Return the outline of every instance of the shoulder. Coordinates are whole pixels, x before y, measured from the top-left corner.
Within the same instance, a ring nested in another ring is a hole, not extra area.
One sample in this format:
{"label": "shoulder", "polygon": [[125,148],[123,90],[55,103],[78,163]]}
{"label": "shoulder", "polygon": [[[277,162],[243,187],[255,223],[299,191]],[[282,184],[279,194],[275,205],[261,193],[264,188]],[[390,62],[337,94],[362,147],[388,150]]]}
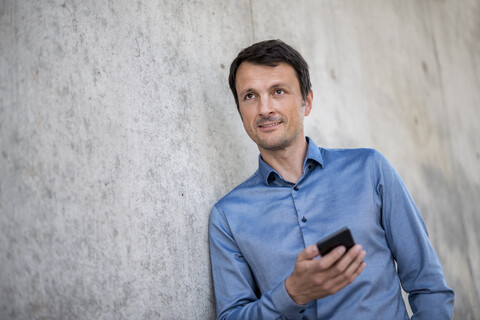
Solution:
{"label": "shoulder", "polygon": [[325,160],[326,166],[339,170],[341,169],[348,172],[356,171],[358,173],[364,173],[370,175],[375,184],[384,180],[385,179],[399,179],[400,177],[398,173],[389,160],[378,150],[371,148],[358,148],[354,149],[325,149],[321,150],[323,156]]}
{"label": "shoulder", "polygon": [[259,171],[257,170],[252,175],[221,198],[214,206],[212,213],[212,215],[215,210],[220,211],[224,211],[223,209],[234,204],[242,202],[255,193],[258,188],[265,187],[265,185],[262,180]]}
{"label": "shoulder", "polygon": [[355,148],[351,149],[341,148],[319,148],[323,158],[327,162],[353,162],[374,161],[378,158],[383,158],[380,152],[375,149],[369,148]]}
{"label": "shoulder", "polygon": [[366,175],[371,177],[374,181],[386,173],[394,172],[394,169],[391,164],[382,153],[375,149],[371,148],[341,149],[326,149],[320,148],[323,160],[323,167],[326,171],[336,175],[346,175],[351,177],[361,175]]}

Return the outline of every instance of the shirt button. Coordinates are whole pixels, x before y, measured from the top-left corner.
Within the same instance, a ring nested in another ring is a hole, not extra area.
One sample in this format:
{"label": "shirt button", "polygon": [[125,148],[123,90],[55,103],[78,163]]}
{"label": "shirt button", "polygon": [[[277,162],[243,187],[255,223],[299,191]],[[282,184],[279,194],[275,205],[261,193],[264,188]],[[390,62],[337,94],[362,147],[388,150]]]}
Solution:
{"label": "shirt button", "polygon": [[305,309],[303,309],[298,312],[300,313],[304,313]]}
{"label": "shirt button", "polygon": [[308,166],[308,169],[311,169],[312,167],[312,165],[310,163]]}
{"label": "shirt button", "polygon": [[305,223],[307,220],[304,216],[302,219],[302,223],[303,221]]}
{"label": "shirt button", "polygon": [[294,191],[298,191],[298,187],[296,186],[293,187]]}

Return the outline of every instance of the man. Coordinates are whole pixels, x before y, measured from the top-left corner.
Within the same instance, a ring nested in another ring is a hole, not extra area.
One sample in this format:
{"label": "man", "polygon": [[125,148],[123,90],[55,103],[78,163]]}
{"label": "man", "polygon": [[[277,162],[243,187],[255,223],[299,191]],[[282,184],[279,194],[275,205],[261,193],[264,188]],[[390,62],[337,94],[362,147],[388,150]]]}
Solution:
{"label": "man", "polygon": [[[441,265],[428,237],[424,222],[404,184],[396,172],[382,155],[371,149],[337,150],[319,148],[304,133],[304,118],[311,112],[313,97],[307,64],[298,52],[278,39],[254,44],[240,52],[231,65],[229,82],[246,132],[257,145],[260,152],[258,171],[220,200],[213,208],[210,220],[210,250],[218,319],[409,319],[401,294],[401,285],[408,294],[414,319],[451,319],[454,293],[446,284]],[[349,250],[340,246],[320,258],[316,241],[344,226],[350,227],[357,244]]]}

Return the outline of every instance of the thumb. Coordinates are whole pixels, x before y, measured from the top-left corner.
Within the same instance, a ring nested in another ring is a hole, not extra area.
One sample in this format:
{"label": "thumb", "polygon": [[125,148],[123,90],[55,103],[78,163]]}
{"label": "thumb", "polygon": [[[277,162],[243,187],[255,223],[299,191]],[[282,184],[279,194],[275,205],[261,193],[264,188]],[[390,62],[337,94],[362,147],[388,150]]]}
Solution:
{"label": "thumb", "polygon": [[297,260],[298,262],[308,260],[312,260],[319,255],[318,247],[314,244],[309,246],[298,255]]}

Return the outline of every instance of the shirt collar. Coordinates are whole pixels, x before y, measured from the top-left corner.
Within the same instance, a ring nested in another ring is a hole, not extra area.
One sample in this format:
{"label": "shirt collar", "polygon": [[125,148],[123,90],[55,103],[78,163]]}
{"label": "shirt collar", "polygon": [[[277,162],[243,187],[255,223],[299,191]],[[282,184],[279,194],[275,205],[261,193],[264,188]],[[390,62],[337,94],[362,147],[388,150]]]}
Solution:
{"label": "shirt collar", "polygon": [[[304,173],[306,167],[308,163],[313,162],[317,163],[323,167],[324,162],[320,149],[316,145],[311,138],[307,137],[306,138],[308,144],[306,156],[304,162],[303,167]],[[275,175],[280,176],[275,170],[262,159],[261,155],[259,155],[259,167],[258,171],[262,180],[266,185],[270,185],[273,180],[275,179]]]}

